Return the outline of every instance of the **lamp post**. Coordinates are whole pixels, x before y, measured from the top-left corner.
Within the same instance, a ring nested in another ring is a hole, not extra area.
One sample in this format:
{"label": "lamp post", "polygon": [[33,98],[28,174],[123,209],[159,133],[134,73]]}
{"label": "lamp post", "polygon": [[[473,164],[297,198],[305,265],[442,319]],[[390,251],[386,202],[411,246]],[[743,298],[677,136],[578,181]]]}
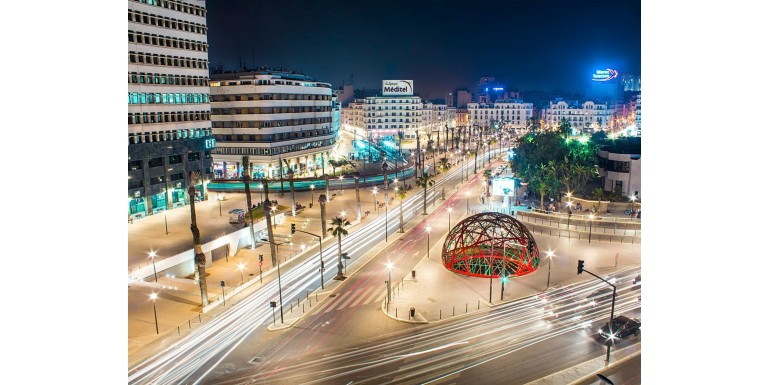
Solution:
{"label": "lamp post", "polygon": [[592,224],[594,218],[594,214],[590,214],[589,217],[589,245],[591,242]]}
{"label": "lamp post", "polygon": [[426,227],[427,238],[428,242],[427,243],[427,252],[426,254],[428,258],[430,258],[429,254],[430,248],[430,235],[431,227],[429,226]]}
{"label": "lamp post", "polygon": [[551,265],[551,261],[554,255],[553,251],[549,250],[548,249],[547,255],[549,260],[548,271],[547,287],[545,288],[549,288],[550,287],[550,283]]}
{"label": "lamp post", "polygon": [[150,298],[152,299],[153,303],[154,314],[156,330],[156,334],[159,334],[158,320],[157,316],[156,305],[157,294],[153,292],[153,293],[150,294]]}
{"label": "lamp post", "polygon": [[570,220],[572,215],[572,211],[571,209],[572,205],[572,201],[568,201],[567,203],[568,211],[568,219],[567,228],[568,232],[570,228]]}
{"label": "lamp post", "polygon": [[340,175],[339,178],[339,187],[338,191],[341,195],[342,182],[344,177],[342,176],[344,175]]}
{"label": "lamp post", "polygon": [[391,290],[391,271],[393,267],[393,265],[389,260],[386,265],[388,272],[387,290],[388,296],[388,304],[392,301]]}
{"label": "lamp post", "polygon": [[376,200],[377,188],[376,185],[372,191],[373,197],[373,203],[375,210],[375,211],[377,214],[378,215],[377,201]]}
{"label": "lamp post", "polygon": [[222,200],[222,196],[219,194],[218,193],[216,197],[219,204],[219,212],[221,218],[222,216],[222,208],[221,204]]}
{"label": "lamp post", "polygon": [[155,263],[156,252],[155,251],[151,251],[149,254],[149,256],[152,260],[153,267],[154,273],[155,282],[157,283],[157,273]]}
{"label": "lamp post", "polygon": [[241,284],[243,284],[244,278],[243,274],[243,270],[245,266],[241,261],[238,266],[238,270],[240,271],[241,275]]}
{"label": "lamp post", "polygon": [[451,228],[451,216],[452,208],[450,207],[447,208],[448,218],[448,232]]}
{"label": "lamp post", "polygon": [[465,194],[466,196],[466,214],[469,214],[469,196],[470,194],[467,190]]}
{"label": "lamp post", "polygon": [[501,278],[501,302],[504,298],[504,290],[505,284],[507,281],[507,277],[506,272],[507,271],[503,270],[503,274]]}
{"label": "lamp post", "polygon": [[263,189],[264,188],[262,184],[261,184],[257,186],[260,192],[260,201],[262,202],[264,201],[262,193]]}
{"label": "lamp post", "polygon": [[311,209],[313,205],[314,195],[314,190],[315,186],[312,184],[310,185],[311,193],[311,200],[309,206]]}

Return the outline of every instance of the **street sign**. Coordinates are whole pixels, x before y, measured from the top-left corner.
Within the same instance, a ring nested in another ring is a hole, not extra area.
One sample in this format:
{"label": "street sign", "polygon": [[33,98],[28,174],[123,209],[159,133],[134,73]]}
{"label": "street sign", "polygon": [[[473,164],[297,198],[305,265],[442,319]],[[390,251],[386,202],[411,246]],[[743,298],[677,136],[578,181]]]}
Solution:
{"label": "street sign", "polygon": [[225,286],[225,281],[220,281],[220,286],[223,287]]}
{"label": "street sign", "polygon": [[275,301],[270,301],[270,303],[269,304],[271,308],[275,308],[277,305]]}

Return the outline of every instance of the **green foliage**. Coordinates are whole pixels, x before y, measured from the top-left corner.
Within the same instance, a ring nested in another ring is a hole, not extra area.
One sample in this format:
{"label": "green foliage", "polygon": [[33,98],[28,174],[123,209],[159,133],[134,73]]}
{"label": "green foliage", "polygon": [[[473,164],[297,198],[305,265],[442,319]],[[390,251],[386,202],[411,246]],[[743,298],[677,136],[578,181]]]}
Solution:
{"label": "green foliage", "polygon": [[332,235],[336,237],[347,236],[349,232],[344,228],[352,224],[347,220],[339,217],[336,217],[331,220],[331,228],[327,229],[328,232],[332,233]]}

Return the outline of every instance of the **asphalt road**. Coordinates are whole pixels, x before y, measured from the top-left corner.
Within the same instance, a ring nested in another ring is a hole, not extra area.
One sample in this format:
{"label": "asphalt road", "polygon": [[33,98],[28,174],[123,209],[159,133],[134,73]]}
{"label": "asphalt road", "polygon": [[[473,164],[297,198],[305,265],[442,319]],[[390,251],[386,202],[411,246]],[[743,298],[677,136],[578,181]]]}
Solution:
{"label": "asphalt road", "polygon": [[[129,370],[129,383],[135,384],[152,383],[199,383],[218,368],[232,352],[251,338],[262,334],[272,314],[266,304],[278,298],[278,282],[273,282],[265,285],[262,289],[226,311],[219,317],[204,325],[164,351],[155,355]],[[294,268],[283,273],[283,295],[287,302],[309,291],[313,291],[319,286],[317,272],[318,255],[314,255]],[[381,215],[362,229],[343,239],[343,248],[354,260],[381,241],[384,236],[385,215]],[[421,194],[417,194],[403,201],[405,221],[410,219],[422,203]],[[449,180],[454,177],[459,181],[460,170],[456,167],[427,191],[430,196],[438,195],[445,182],[454,187]],[[326,266],[336,266],[336,245],[331,245],[324,249],[324,262]],[[389,233],[394,233],[398,227],[398,218],[395,212],[388,225]],[[329,281],[336,273],[336,269],[327,268],[324,278]],[[472,169],[473,165],[469,162],[466,166]]]}

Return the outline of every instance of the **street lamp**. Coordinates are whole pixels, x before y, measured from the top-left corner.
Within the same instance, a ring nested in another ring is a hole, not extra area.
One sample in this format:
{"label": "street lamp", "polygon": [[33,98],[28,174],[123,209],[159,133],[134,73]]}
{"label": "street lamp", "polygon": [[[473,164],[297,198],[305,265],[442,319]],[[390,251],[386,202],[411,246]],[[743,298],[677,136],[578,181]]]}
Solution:
{"label": "street lamp", "polygon": [[426,230],[428,243],[427,244],[427,257],[430,258],[429,254],[430,248],[430,235],[431,227],[427,225]]}
{"label": "street lamp", "polygon": [[244,279],[243,274],[243,270],[245,266],[241,261],[238,266],[238,270],[240,271],[241,275],[241,284],[243,284]]}
{"label": "street lamp", "polygon": [[567,203],[568,211],[568,218],[567,229],[569,232],[570,224],[570,220],[572,215],[572,211],[571,209],[572,205],[572,201],[568,201]]}
{"label": "street lamp", "polygon": [[312,184],[310,185],[311,193],[311,200],[309,206],[311,209],[313,205],[314,195],[314,190],[315,186]]}
{"label": "street lamp", "polygon": [[260,199],[261,203],[263,201],[263,197],[262,193],[263,189],[264,188],[262,184],[261,184],[257,186],[260,192]]}
{"label": "street lamp", "polygon": [[222,208],[221,204],[222,200],[222,196],[219,194],[217,194],[216,198],[219,203],[219,209],[220,217],[222,217]]}
{"label": "street lamp", "polygon": [[470,192],[466,191],[465,196],[466,194],[466,214],[469,214],[469,198]]}
{"label": "street lamp", "polygon": [[592,224],[594,218],[594,214],[590,214],[589,217],[589,243],[591,243]]}
{"label": "street lamp", "polygon": [[157,273],[155,263],[156,252],[152,250],[150,251],[152,252],[148,253],[150,258],[152,259],[153,268],[154,272],[155,281],[157,284]]}
{"label": "street lamp", "polygon": [[157,317],[156,304],[157,294],[153,292],[153,293],[150,294],[150,298],[152,299],[153,303],[154,314],[155,318],[156,334],[159,334],[158,321]]}
{"label": "street lamp", "polygon": [[391,271],[393,267],[393,265],[389,260],[386,265],[386,266],[388,270],[388,279],[387,283],[388,285],[387,289],[388,297],[388,305],[391,301]]}
{"label": "street lamp", "polygon": [[377,203],[376,201],[377,187],[374,187],[373,191],[372,189],[373,199],[373,204],[376,212],[378,215]]}
{"label": "street lamp", "polygon": [[451,216],[452,208],[450,207],[447,208],[448,218],[448,232],[451,228]]}
{"label": "street lamp", "polygon": [[553,251],[549,250],[548,249],[547,256],[549,260],[548,271],[547,288],[551,287],[550,286],[550,282],[551,266],[551,261],[554,255]]}
{"label": "street lamp", "polygon": [[339,191],[341,195],[341,190],[343,178],[343,175],[340,175],[339,178],[340,183],[339,186]]}

